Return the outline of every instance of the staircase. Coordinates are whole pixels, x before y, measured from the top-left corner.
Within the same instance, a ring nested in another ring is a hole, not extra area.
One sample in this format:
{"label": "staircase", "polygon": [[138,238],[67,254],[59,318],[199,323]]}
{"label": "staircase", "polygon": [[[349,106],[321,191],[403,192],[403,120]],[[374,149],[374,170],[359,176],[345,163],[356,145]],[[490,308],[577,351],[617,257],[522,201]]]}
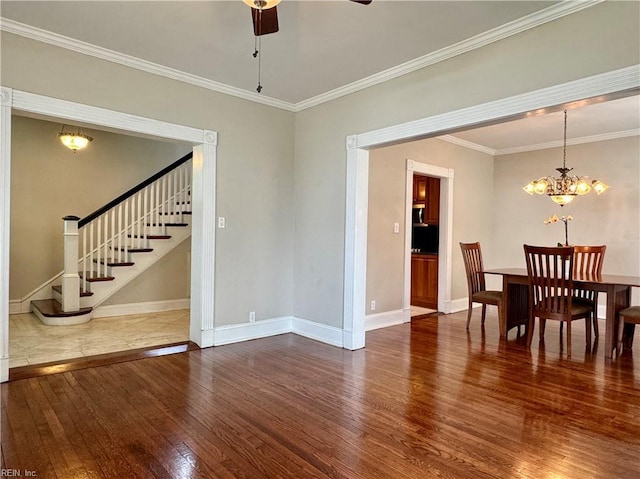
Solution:
{"label": "staircase", "polygon": [[44,323],[50,325],[67,325],[88,322],[93,316],[95,308],[191,235],[191,188],[192,152],[183,157],[83,219],[73,216],[64,216],[64,271],[44,285],[49,291],[46,299],[37,299],[30,302],[31,311]]}

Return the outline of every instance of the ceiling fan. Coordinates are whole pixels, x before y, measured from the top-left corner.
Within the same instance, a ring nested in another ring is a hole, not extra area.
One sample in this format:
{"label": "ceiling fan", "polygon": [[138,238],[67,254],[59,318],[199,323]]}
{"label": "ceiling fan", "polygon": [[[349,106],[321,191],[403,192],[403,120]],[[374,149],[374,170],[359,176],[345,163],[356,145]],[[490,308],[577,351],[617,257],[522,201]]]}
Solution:
{"label": "ceiling fan", "polygon": [[[276,6],[281,0],[243,0],[243,2],[251,7],[254,35],[259,36],[265,35],[277,32],[279,29],[277,14],[277,8]],[[371,4],[372,0],[350,0],[350,1],[365,5]]]}
{"label": "ceiling fan", "polygon": [[[260,94],[262,90],[261,79],[261,65],[259,53],[261,42],[260,36],[274,33],[279,31],[277,12],[276,6],[282,0],[243,0],[243,2],[251,7],[252,20],[254,33],[256,40],[253,57],[258,59],[258,84],[256,90]],[[363,5],[369,5],[373,0],[349,0]]]}

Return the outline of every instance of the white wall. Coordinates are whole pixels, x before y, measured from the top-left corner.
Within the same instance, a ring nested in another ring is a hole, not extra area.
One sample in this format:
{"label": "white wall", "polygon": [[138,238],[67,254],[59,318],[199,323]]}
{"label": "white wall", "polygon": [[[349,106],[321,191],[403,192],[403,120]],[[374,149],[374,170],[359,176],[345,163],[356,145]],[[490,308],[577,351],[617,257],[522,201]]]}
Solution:
{"label": "white wall", "polygon": [[[295,200],[294,315],[340,327],[343,319],[343,295],[346,151],[344,142],[347,136],[523,93],[640,63],[640,52],[638,24],[639,6],[638,2],[605,2],[580,12],[368,89],[296,114],[295,143]],[[474,237],[457,232],[459,238],[466,240]],[[459,277],[453,281],[461,285],[464,280]]]}
{"label": "white wall", "polygon": [[217,161],[217,214],[226,217],[227,228],[216,232],[216,293],[215,300],[216,326],[248,322],[250,311],[255,311],[257,319],[287,316],[292,314],[293,210],[292,204],[293,170],[293,114],[164,78],[3,32],[1,38],[2,86],[175,123],[218,132]]}

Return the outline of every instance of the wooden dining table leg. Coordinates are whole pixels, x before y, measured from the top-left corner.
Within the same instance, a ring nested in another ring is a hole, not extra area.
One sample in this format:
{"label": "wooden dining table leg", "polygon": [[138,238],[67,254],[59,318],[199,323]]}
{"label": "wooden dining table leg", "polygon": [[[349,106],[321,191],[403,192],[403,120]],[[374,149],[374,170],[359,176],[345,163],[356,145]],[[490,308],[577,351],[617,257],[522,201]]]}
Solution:
{"label": "wooden dining table leg", "polygon": [[502,295],[501,304],[499,308],[499,328],[500,338],[507,338],[507,325],[508,301],[508,291],[509,279],[508,275],[503,275]]}

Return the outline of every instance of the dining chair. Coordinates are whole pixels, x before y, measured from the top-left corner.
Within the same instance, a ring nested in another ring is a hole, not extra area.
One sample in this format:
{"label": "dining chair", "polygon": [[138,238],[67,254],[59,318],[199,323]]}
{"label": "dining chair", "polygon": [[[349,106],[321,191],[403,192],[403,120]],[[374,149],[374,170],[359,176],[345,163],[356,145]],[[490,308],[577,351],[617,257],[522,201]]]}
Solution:
{"label": "dining chair", "polygon": [[[574,246],[574,259],[573,274],[574,278],[582,276],[598,278],[601,274],[606,249],[606,245],[600,246]],[[599,336],[599,331],[597,314],[598,298],[598,292],[586,289],[574,288],[574,298],[579,301],[589,305],[592,309],[592,320],[594,333],[596,338]]]}
{"label": "dining chair", "polygon": [[618,356],[622,351],[623,345],[623,337],[625,324],[640,324],[640,306],[631,306],[619,312],[618,320],[617,343],[617,352]]}
{"label": "dining chair", "polygon": [[472,312],[472,306],[474,302],[482,304],[481,323],[485,323],[486,308],[487,304],[497,306],[499,316],[501,313],[502,291],[486,290],[485,280],[481,249],[479,241],[474,243],[460,243],[462,253],[466,272],[468,288],[468,310],[466,328],[469,329]]}
{"label": "dining chair", "polygon": [[562,321],[567,323],[567,356],[571,357],[571,324],[573,320],[585,319],[587,345],[591,345],[591,306],[584,303],[574,301],[573,288],[573,278],[574,248],[569,246],[565,247],[543,247],[524,245],[529,285],[530,309],[527,344],[530,348],[533,336],[534,325],[536,316],[540,319],[540,340],[544,340],[544,333],[547,319]]}

